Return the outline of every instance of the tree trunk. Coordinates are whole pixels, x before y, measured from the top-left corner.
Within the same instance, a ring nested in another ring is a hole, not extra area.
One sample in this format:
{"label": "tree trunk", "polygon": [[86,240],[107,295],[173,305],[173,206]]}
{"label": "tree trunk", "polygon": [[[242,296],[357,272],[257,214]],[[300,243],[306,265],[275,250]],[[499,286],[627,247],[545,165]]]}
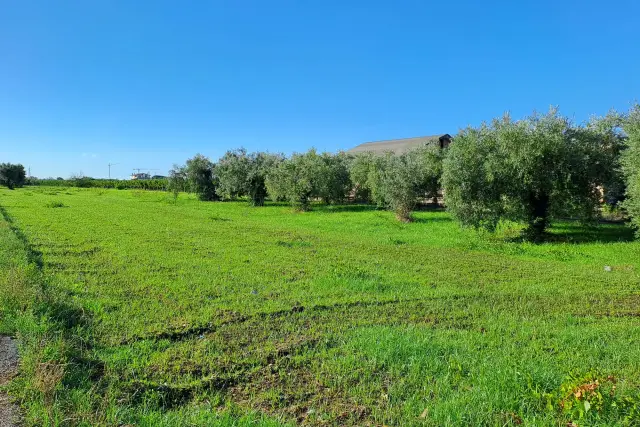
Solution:
{"label": "tree trunk", "polygon": [[529,227],[529,232],[535,240],[539,239],[544,233],[549,224],[549,196],[546,192],[540,191],[532,191],[529,195],[529,206],[530,210]]}

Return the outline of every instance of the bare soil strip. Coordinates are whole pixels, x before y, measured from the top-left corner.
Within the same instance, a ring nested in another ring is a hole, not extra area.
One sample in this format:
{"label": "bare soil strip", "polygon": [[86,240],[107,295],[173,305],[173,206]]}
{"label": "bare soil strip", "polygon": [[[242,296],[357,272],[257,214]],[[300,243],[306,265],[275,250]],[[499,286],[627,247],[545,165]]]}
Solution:
{"label": "bare soil strip", "polygon": [[[16,373],[18,365],[18,354],[15,341],[9,337],[0,336],[0,386],[5,385],[12,377]],[[4,393],[0,391],[0,427],[14,427],[18,425],[18,410],[16,406],[10,402],[9,397]]]}

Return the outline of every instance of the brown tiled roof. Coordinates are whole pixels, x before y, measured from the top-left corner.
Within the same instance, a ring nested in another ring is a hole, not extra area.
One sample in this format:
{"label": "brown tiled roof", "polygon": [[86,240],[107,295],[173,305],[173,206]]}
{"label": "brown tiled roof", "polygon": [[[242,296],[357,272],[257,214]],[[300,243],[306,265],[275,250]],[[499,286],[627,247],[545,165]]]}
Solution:
{"label": "brown tiled roof", "polygon": [[427,144],[437,144],[441,135],[435,135],[431,136],[427,136],[390,140],[370,142],[363,143],[347,151],[349,153],[371,152],[378,153],[392,152],[396,154],[401,154],[416,147]]}

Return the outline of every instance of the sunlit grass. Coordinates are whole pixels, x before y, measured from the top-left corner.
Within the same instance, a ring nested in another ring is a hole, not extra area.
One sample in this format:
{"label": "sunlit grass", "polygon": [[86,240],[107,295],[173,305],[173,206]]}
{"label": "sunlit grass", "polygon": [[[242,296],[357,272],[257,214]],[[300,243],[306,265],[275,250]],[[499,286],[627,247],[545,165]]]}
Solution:
{"label": "sunlit grass", "polygon": [[[638,400],[640,348],[640,244],[631,241],[632,233],[622,224],[607,224],[592,230],[567,221],[554,226],[550,242],[539,245],[517,241],[518,227],[505,225],[496,236],[461,229],[445,211],[417,211],[413,224],[398,223],[392,214],[365,206],[314,206],[313,212],[295,213],[279,203],[253,209],[244,203],[204,203],[182,194],[175,204],[171,196],[157,192],[44,188],[0,192],[0,204],[40,259],[48,285],[82,309],[88,320],[81,332],[89,345],[82,349],[82,357],[99,366],[93,379],[68,384],[81,397],[71,398],[68,410],[89,422],[171,425],[215,424],[211,412],[220,425],[290,422],[337,425],[515,425],[522,421],[535,426],[565,423],[578,417],[559,408],[561,389],[572,375],[615,376],[618,395]],[[632,414],[629,408],[611,409],[584,413],[589,425],[621,422]],[[95,407],[102,408],[103,418],[95,418]],[[86,391],[98,383],[101,393]]]}

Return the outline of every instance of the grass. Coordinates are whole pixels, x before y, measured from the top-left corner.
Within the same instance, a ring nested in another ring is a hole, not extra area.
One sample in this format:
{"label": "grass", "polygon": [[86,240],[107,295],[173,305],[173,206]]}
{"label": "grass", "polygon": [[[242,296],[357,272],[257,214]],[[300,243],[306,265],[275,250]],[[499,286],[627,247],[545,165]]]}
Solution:
{"label": "grass", "polygon": [[[183,195],[176,201],[162,192],[43,188],[0,191],[0,205],[5,215],[0,250],[5,290],[13,283],[12,269],[30,278],[20,290],[5,291],[0,329],[22,333],[27,364],[12,392],[26,404],[29,424],[114,425],[388,425],[567,425],[638,425],[640,421],[640,244],[622,224],[607,224],[587,230],[569,222],[554,226],[552,242],[538,245],[516,241],[518,229],[505,227],[493,236],[460,229],[444,211],[417,211],[413,224],[398,223],[391,214],[363,206],[316,206],[312,212],[296,213],[277,203],[254,209],[242,203],[204,203]],[[51,387],[42,378],[63,377]],[[18,301],[37,301],[20,307]]]}

